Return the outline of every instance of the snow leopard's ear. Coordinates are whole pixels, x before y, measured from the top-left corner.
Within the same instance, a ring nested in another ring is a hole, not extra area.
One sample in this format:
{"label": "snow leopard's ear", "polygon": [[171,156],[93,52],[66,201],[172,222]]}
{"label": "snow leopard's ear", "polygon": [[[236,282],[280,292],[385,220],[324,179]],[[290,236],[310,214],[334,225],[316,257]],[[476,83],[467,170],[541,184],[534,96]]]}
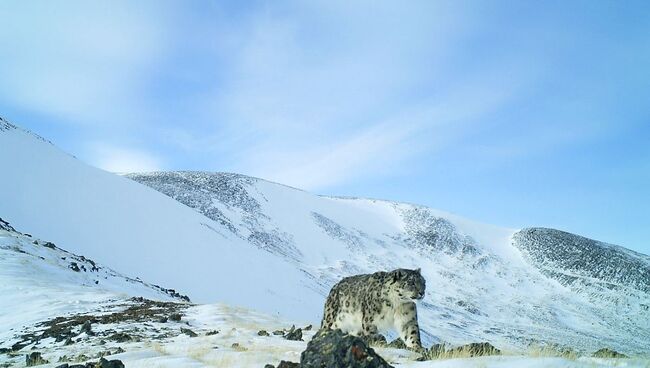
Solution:
{"label": "snow leopard's ear", "polygon": [[421,268],[418,268],[414,271],[416,271],[416,273],[421,274]]}
{"label": "snow leopard's ear", "polygon": [[393,274],[393,281],[395,282],[403,278],[404,274],[404,272],[400,269],[396,270],[395,270]]}

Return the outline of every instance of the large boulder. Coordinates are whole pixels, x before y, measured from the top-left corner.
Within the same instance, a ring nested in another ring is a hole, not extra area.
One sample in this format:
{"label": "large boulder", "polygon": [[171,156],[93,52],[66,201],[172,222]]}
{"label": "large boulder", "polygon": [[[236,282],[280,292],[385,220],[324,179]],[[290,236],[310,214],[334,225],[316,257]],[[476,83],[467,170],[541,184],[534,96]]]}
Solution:
{"label": "large boulder", "polygon": [[308,344],[306,349],[301,355],[301,368],[393,368],[389,364],[364,342],[361,338],[344,333],[340,330],[321,329],[312,339]]}

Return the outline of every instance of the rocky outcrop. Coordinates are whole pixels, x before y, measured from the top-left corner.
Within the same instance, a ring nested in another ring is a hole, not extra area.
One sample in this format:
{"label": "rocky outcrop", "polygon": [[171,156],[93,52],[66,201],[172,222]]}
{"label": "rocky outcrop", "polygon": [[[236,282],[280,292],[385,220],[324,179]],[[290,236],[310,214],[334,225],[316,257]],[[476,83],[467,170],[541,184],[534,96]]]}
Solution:
{"label": "rocky outcrop", "polygon": [[558,230],[545,228],[526,228],[513,235],[513,244],[520,249],[527,260],[548,276],[557,280],[567,286],[579,285],[588,282],[606,289],[626,288],[630,287],[646,293],[650,293],[650,257],[632,251],[621,247]]}
{"label": "rocky outcrop", "polygon": [[8,222],[3,220],[4,219],[0,218],[0,230],[15,232],[16,231]]}
{"label": "rocky outcrop", "polygon": [[290,330],[284,335],[284,338],[288,340],[298,341],[302,341],[302,329],[300,328],[295,328],[295,326],[292,326]]}
{"label": "rocky outcrop", "polygon": [[300,367],[305,368],[338,368],[346,367],[353,368],[387,368],[392,367],[360,338],[344,333],[340,330],[335,330],[321,329],[308,344],[306,349],[301,355]]}

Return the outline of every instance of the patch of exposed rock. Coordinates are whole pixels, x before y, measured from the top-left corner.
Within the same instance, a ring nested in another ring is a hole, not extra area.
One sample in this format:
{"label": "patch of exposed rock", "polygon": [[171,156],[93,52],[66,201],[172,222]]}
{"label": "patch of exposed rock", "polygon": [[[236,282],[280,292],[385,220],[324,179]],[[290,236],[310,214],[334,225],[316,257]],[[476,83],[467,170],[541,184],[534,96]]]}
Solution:
{"label": "patch of exposed rock", "polygon": [[338,368],[342,367],[357,368],[385,368],[392,367],[360,338],[355,336],[343,333],[341,330],[335,330],[321,329],[308,344],[306,349],[301,355],[300,367],[307,368]]}

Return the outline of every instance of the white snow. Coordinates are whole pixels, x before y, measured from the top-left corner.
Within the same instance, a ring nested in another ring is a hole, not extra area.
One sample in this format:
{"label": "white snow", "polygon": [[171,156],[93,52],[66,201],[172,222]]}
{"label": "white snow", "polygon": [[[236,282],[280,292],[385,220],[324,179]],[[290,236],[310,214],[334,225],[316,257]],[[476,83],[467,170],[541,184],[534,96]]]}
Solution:
{"label": "white snow", "polygon": [[[299,362],[301,352],[305,350],[308,342],[315,334],[315,330],[303,331],[303,341],[289,341],[280,336],[259,336],[258,331],[262,329],[271,332],[276,329],[286,328],[295,323],[242,308],[235,308],[221,304],[194,306],[185,311],[184,321],[177,328],[183,326],[197,333],[199,337],[192,337],[181,335],[165,339],[152,339],[140,342],[133,341],[119,344],[126,352],[108,356],[107,359],[120,359],[128,368],[149,367],[228,367],[257,368],[269,363],[277,366],[281,360]],[[507,352],[501,356],[447,359],[419,362],[415,360],[419,355],[406,350],[387,348],[376,348],[377,353],[397,368],[508,368],[512,367],[541,368],[559,367],[564,368],[632,367],[648,367],[649,361],[643,358],[619,359],[607,359],[586,357],[566,358],[538,355],[520,355]],[[84,345],[83,349],[74,346],[66,347],[55,344],[44,344],[39,350],[52,364],[41,365],[44,368],[54,368],[61,363],[55,363],[62,355],[70,356],[82,352],[89,356],[108,347],[113,348],[112,342],[107,345],[99,346]],[[7,361],[18,367],[24,366],[24,359]],[[207,331],[218,330],[216,335],[206,335]],[[5,359],[0,355],[0,363]],[[297,327],[305,327],[299,323]]]}
{"label": "white snow", "polygon": [[5,157],[0,174],[0,216],[11,223],[16,229],[53,242],[72,252],[100,260],[118,271],[179,290],[190,295],[193,301],[204,302],[221,301],[236,305],[258,306],[269,313],[287,313],[305,305],[315,309],[317,298],[311,290],[303,288],[301,271],[270,255],[231,235],[222,226],[166,196],[130,180],[86,165],[52,145],[20,129],[0,131],[0,156]]}

